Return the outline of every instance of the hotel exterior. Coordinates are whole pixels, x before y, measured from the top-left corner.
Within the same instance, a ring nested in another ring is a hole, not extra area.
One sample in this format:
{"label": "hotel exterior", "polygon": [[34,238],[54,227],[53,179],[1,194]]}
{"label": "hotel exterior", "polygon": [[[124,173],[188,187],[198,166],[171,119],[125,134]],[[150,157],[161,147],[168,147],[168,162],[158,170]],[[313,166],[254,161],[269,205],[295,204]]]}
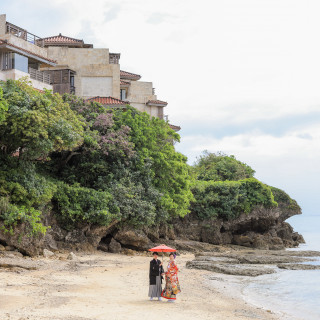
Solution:
{"label": "hotel exterior", "polygon": [[[87,44],[82,40],[69,37],[61,34],[44,38],[39,37],[5,20],[7,16],[3,13],[0,17],[0,60],[1,64],[0,75],[0,80],[27,78],[31,82],[33,87],[40,90],[49,89],[60,94],[71,93],[90,101],[97,101],[104,105],[112,107],[124,106],[128,104],[142,112],[146,112],[151,116],[169,121],[164,111],[168,103],[159,99],[155,93],[152,82],[140,81],[142,76],[120,69],[120,53],[112,53],[106,48],[94,48],[92,44]],[[172,130],[179,131],[180,127],[171,125]]]}

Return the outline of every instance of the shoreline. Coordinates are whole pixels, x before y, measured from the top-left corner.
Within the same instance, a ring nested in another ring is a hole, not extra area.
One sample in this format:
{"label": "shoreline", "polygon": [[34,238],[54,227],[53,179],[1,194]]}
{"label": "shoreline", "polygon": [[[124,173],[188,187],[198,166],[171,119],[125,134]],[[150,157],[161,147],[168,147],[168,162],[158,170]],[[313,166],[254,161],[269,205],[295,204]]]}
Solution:
{"label": "shoreline", "polygon": [[[254,300],[249,295],[244,293],[244,291],[250,281],[254,281],[254,278],[250,278],[243,276],[227,275],[223,274],[213,273],[213,275],[208,277],[211,282],[213,287],[220,292],[224,296],[230,295],[236,299],[241,299],[245,305],[247,305],[255,310],[258,310],[269,313],[275,317],[274,319],[289,320],[299,320],[299,318],[293,316],[283,311],[273,308],[269,308],[265,305]],[[278,274],[273,274],[274,277]],[[271,275],[264,275],[267,276],[273,276]],[[257,317],[253,319],[258,319]]]}
{"label": "shoreline", "polygon": [[38,270],[26,270],[19,268],[8,270],[0,268],[0,318],[4,320],[31,320],[35,319],[44,320],[73,320],[138,319],[150,317],[154,319],[169,319],[173,317],[177,320],[200,319],[256,319],[275,320],[280,318],[276,313],[264,310],[249,303],[238,293],[232,277],[224,281],[217,281],[213,284],[209,277],[224,278],[224,275],[214,273],[209,271],[188,269],[185,266],[186,261],[193,259],[193,254],[180,255],[177,259],[177,264],[180,269],[179,276],[182,291],[177,297],[176,303],[168,305],[166,301],[149,301],[147,296],[148,288],[148,268],[151,257],[136,255],[134,256],[97,252],[91,254],[77,253],[76,260],[66,260],[67,254],[57,254],[51,258],[24,258],[20,257],[10,258],[14,262],[38,266]]}

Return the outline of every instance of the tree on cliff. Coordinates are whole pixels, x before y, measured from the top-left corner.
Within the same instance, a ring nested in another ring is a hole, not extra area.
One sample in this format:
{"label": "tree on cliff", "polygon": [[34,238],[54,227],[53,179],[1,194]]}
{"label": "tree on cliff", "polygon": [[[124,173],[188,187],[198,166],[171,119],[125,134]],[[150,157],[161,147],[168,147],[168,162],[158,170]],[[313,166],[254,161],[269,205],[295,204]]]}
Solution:
{"label": "tree on cliff", "polygon": [[198,180],[211,181],[234,181],[253,177],[255,172],[251,167],[244,163],[238,160],[233,156],[228,156],[222,153],[209,153],[208,151],[204,151],[202,155],[198,158],[193,168],[195,173]]}
{"label": "tree on cliff", "polygon": [[8,105],[6,101],[3,96],[3,91],[1,87],[0,88],[0,123],[5,119],[5,115],[7,110],[8,110]]}
{"label": "tree on cliff", "polygon": [[0,84],[3,91],[3,97],[8,107],[4,114],[4,120],[0,125],[0,144],[2,153],[8,155],[18,152],[19,159],[34,160],[46,157],[50,152],[71,149],[81,144],[83,140],[83,123],[79,118],[61,98],[58,94],[53,95],[50,92],[40,93],[31,87],[24,81],[17,81],[9,80]]}
{"label": "tree on cliff", "polygon": [[195,164],[193,170],[196,180],[192,185],[192,189],[195,199],[192,204],[191,209],[199,218],[204,219],[216,218],[231,219],[237,218],[241,213],[249,213],[257,206],[262,206],[266,208],[272,208],[277,206],[271,188],[258,180],[254,176],[255,171],[248,165],[237,160],[234,156],[230,156],[220,153],[216,154],[205,151]]}
{"label": "tree on cliff", "polygon": [[0,218],[8,229],[25,220],[34,232],[43,231],[40,221],[48,211],[54,212],[58,221],[67,229],[76,228],[83,223],[90,224],[107,225],[116,220],[123,223],[135,225],[149,225],[160,221],[167,221],[176,216],[184,216],[188,211],[192,197],[186,157],[175,151],[172,141],[179,141],[179,136],[162,120],[153,118],[128,106],[123,110],[116,110],[105,107],[97,103],[87,103],[82,99],[70,95],[62,96],[46,91],[42,94],[22,81],[9,81],[1,83],[4,99],[0,98],[4,112],[3,120],[0,124],[1,167],[0,172]]}

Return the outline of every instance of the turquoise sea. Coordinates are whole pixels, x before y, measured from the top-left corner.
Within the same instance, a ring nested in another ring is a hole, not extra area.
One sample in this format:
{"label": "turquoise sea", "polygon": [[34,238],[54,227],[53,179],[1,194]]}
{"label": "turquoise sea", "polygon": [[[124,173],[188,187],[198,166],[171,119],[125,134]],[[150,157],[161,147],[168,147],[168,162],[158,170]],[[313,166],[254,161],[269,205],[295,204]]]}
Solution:
{"label": "turquoise sea", "polygon": [[[281,270],[275,274],[262,276],[252,279],[243,289],[243,293],[247,300],[252,303],[263,308],[272,310],[281,314],[283,319],[289,319],[294,320],[298,319],[309,320],[320,320],[320,270],[309,270],[303,271]],[[304,236],[306,243],[299,246],[299,248],[291,250],[315,250],[320,251],[320,214],[309,215],[305,214],[293,217],[287,220],[295,229]],[[320,258],[312,262],[308,262],[308,264],[320,264]]]}

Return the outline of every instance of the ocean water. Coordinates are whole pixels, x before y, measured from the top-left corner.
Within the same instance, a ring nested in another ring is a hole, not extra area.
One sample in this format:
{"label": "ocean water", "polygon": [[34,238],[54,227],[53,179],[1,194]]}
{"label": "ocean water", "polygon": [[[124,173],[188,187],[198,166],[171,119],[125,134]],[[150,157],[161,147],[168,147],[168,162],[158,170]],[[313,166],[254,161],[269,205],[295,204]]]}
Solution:
{"label": "ocean water", "polygon": [[[281,270],[275,274],[259,276],[250,280],[243,289],[242,292],[247,300],[255,305],[280,313],[282,319],[289,319],[294,320],[298,319],[307,320],[320,320],[320,270]],[[286,221],[293,226],[295,230],[302,234],[306,240],[306,244],[299,245],[299,248],[291,250],[315,250],[320,251],[320,215],[304,215],[292,217]],[[320,258],[316,258],[314,262],[307,262],[310,264],[316,264],[320,265]]]}

